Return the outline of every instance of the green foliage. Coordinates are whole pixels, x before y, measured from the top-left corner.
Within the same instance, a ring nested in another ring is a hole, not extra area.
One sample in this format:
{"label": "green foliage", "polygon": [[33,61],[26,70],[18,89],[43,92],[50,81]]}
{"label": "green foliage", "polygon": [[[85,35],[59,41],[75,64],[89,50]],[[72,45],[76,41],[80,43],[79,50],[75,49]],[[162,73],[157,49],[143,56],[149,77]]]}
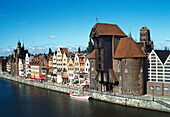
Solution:
{"label": "green foliage", "polygon": [[86,50],[89,54],[90,53],[94,50],[94,46],[91,40],[91,38],[88,43],[88,46]]}
{"label": "green foliage", "polygon": [[52,53],[52,51],[50,47],[49,49],[49,55],[53,54]]}
{"label": "green foliage", "polygon": [[82,52],[81,51],[79,46],[78,49],[78,53]]}

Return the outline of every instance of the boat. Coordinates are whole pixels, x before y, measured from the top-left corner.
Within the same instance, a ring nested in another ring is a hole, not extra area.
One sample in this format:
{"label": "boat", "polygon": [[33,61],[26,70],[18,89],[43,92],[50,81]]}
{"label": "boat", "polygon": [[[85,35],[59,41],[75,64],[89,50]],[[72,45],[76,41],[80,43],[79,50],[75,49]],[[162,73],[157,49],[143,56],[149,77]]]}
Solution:
{"label": "boat", "polygon": [[77,92],[73,91],[74,92],[70,93],[70,97],[76,98],[79,99],[87,99],[88,100],[90,96],[86,95],[82,95]]}

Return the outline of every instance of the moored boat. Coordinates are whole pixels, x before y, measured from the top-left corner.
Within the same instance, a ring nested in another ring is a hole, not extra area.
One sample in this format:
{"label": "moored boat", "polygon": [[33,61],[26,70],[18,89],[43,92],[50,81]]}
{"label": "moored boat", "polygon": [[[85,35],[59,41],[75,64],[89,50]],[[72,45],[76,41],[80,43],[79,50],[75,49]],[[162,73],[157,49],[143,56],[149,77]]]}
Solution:
{"label": "moored boat", "polygon": [[89,99],[89,96],[87,95],[83,95],[73,92],[75,93],[70,93],[70,97],[76,98],[79,99]]}

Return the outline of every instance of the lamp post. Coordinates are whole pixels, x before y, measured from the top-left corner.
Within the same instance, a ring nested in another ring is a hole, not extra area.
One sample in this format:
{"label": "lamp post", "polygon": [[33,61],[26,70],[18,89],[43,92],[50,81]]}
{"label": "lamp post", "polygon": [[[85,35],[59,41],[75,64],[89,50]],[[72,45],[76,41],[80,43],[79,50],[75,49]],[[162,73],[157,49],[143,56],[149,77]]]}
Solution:
{"label": "lamp post", "polygon": [[152,90],[153,92],[153,102],[154,100],[154,85]]}

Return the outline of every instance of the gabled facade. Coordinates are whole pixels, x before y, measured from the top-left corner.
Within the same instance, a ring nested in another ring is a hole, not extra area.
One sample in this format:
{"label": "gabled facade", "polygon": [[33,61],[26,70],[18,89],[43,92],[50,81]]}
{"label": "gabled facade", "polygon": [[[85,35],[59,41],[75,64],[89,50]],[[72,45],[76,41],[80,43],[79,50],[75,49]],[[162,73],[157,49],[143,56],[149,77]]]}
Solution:
{"label": "gabled facade", "polygon": [[53,74],[57,74],[57,55],[54,53],[52,60],[53,62]]}
{"label": "gabled facade", "polygon": [[33,55],[32,55],[28,53],[26,53],[25,62],[25,73],[26,77],[32,76],[31,75],[30,61],[33,59]]}
{"label": "gabled facade", "polygon": [[23,78],[24,74],[24,63],[25,61],[21,59],[19,59],[19,64],[18,62],[19,66],[18,64],[19,68],[19,76],[22,76]]}
{"label": "gabled facade", "polygon": [[68,62],[68,58],[65,52],[63,53],[62,64],[63,65],[62,68],[63,72],[67,72],[68,68],[68,64],[67,66]]}
{"label": "gabled facade", "polygon": [[90,66],[90,62],[88,58],[86,58],[85,61],[85,65],[84,72],[87,74],[89,72]]}
{"label": "gabled facade", "polygon": [[60,47],[59,46],[57,53],[57,72],[61,72],[62,70],[62,52]]}
{"label": "gabled facade", "polygon": [[75,55],[74,62],[75,72],[77,72],[78,73],[80,69],[79,66],[79,56],[77,52]]}
{"label": "gabled facade", "polygon": [[147,92],[148,94],[152,94],[154,90],[155,94],[155,95],[170,96],[170,90],[169,92],[170,88],[170,51],[168,50],[152,50],[152,51],[149,56],[148,59],[148,75]]}

